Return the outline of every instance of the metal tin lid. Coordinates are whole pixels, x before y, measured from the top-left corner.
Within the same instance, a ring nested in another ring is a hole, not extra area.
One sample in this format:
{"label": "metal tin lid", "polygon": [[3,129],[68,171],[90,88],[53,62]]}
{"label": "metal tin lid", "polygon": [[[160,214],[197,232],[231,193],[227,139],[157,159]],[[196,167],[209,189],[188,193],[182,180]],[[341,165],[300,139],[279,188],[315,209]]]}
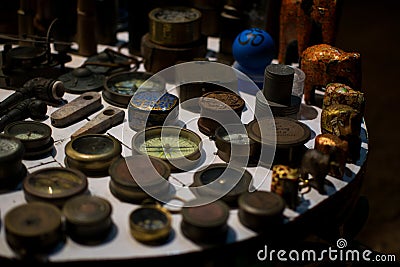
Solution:
{"label": "metal tin lid", "polygon": [[219,91],[210,92],[205,94],[200,98],[199,103],[203,114],[205,110],[209,110],[213,112],[227,110],[231,109],[238,113],[242,112],[245,106],[245,101],[237,94],[233,92]]}
{"label": "metal tin lid", "polygon": [[88,185],[87,177],[80,171],[75,169],[59,167],[52,167],[41,169],[30,174],[23,180],[23,191],[28,202],[38,200],[52,203],[59,206],[62,206],[66,200],[74,196],[85,193],[87,191]]}
{"label": "metal tin lid", "polygon": [[103,96],[105,100],[113,105],[126,108],[129,104],[132,97],[136,92],[139,87],[144,90],[149,91],[165,92],[165,81],[158,80],[156,81],[155,79],[147,80],[154,75],[148,72],[130,71],[124,72],[119,72],[109,76],[105,80],[104,85]]}
{"label": "metal tin lid", "polygon": [[195,200],[186,202],[187,206],[182,208],[181,212],[182,216],[182,219],[184,222],[196,227],[206,228],[210,228],[221,227],[227,224],[227,221],[230,215],[229,210],[229,206],[222,201],[218,200],[205,205],[197,206],[192,206],[191,207],[192,203],[196,203],[199,201],[195,199]]}
{"label": "metal tin lid", "polygon": [[0,134],[0,163],[14,161],[21,161],[25,150],[23,145],[21,141],[18,139],[10,135],[4,134]]}
{"label": "metal tin lid", "polygon": [[299,146],[304,144],[311,139],[311,129],[305,124],[294,119],[286,117],[277,117],[273,119],[267,118],[263,118],[260,123],[263,125],[270,125],[275,124],[275,133],[272,129],[270,130],[266,129],[265,136],[261,136],[261,132],[256,119],[249,123],[248,127],[249,137],[257,142],[265,144],[272,144],[276,139],[276,148],[290,148]]}
{"label": "metal tin lid", "polygon": [[89,195],[81,195],[69,199],[63,206],[62,211],[67,221],[75,225],[95,225],[109,219],[112,211],[112,207],[109,201],[103,198],[97,196]]}
{"label": "metal tin lid", "polygon": [[239,208],[248,213],[253,215],[262,216],[276,216],[282,214],[286,206],[286,204],[282,197],[281,197],[275,193],[270,192],[266,191],[256,191],[252,192],[247,192],[243,194],[239,197],[238,202]]}
{"label": "metal tin lid", "polygon": [[33,121],[17,121],[6,126],[4,130],[5,134],[11,135],[19,139],[23,144],[25,149],[24,158],[29,158],[39,156],[50,152],[53,148],[54,139],[51,137],[52,131],[51,127],[41,122]]}
{"label": "metal tin lid", "polygon": [[196,172],[193,177],[193,183],[190,187],[198,187],[208,185],[208,188],[198,188],[201,189],[192,191],[204,197],[218,197],[222,196],[221,200],[226,202],[229,205],[236,205],[239,195],[248,191],[252,180],[252,175],[247,170],[228,167],[228,164],[222,163],[215,163],[197,171]]}
{"label": "metal tin lid", "polygon": [[[159,176],[160,176],[168,180],[170,173],[170,167],[165,162],[160,159],[156,158],[150,158],[145,155],[132,155],[134,156],[122,157],[116,160],[110,165],[109,172],[110,176],[113,181],[119,185],[126,187],[133,188],[137,188],[139,186],[135,177],[133,177],[131,170],[136,171],[133,173],[141,174],[144,178],[139,178],[142,186],[151,186],[155,185],[160,184]],[[130,168],[126,165],[129,164]]]}
{"label": "metal tin lid", "polygon": [[179,98],[172,94],[162,92],[152,91],[142,91],[144,92],[139,92],[135,94],[131,99],[129,104],[129,108],[138,111],[150,112],[155,113],[167,113],[174,109],[179,103]]}
{"label": "metal tin lid", "polygon": [[18,251],[22,254],[27,254],[52,249],[62,241],[63,241],[62,228],[62,215],[60,210],[55,206],[51,204],[40,202],[35,202],[18,205],[7,212],[4,219],[6,238],[8,243],[13,249]]}
{"label": "metal tin lid", "polygon": [[141,242],[150,242],[165,241],[168,237],[171,231],[171,216],[168,210],[163,207],[159,205],[151,205],[147,204],[133,210],[130,214],[129,219],[129,223],[132,236],[137,240]]}
{"label": "metal tin lid", "polygon": [[103,89],[104,79],[104,75],[97,74],[92,72],[91,70],[86,67],[79,67],[75,69],[58,77],[58,78],[64,85],[66,91],[74,94],[86,92],[91,91],[99,91]]}

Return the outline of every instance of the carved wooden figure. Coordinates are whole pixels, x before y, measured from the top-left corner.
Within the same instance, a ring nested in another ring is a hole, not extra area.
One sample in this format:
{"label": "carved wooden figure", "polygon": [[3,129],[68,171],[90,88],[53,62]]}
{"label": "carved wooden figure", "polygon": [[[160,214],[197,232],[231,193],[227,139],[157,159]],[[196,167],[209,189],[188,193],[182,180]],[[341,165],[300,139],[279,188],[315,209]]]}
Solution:
{"label": "carved wooden figure", "polygon": [[330,172],[331,157],[329,154],[325,154],[315,149],[308,149],[304,154],[302,158],[300,170],[301,174],[301,178],[304,180],[309,180],[309,173],[312,177],[310,180],[310,184],[316,188],[320,194],[325,194],[326,190],[324,189],[325,179],[326,175]]}
{"label": "carved wooden figure", "polygon": [[323,43],[333,45],[336,37],[337,21],[338,0],[282,0],[280,15],[280,34],[279,38],[280,42],[278,60],[282,64],[289,64],[286,59],[286,54],[288,46],[294,41],[297,40],[297,50],[299,57],[307,47],[317,44]]}
{"label": "carved wooden figure", "polygon": [[346,52],[336,47],[326,44],[317,44],[319,45],[314,45],[304,50],[301,57],[300,67],[306,75],[304,85],[304,99],[306,104],[313,105],[316,103],[315,98],[315,88],[318,87],[322,88],[330,83],[337,82],[345,84],[356,90],[361,91],[361,57],[360,53],[354,52]]}

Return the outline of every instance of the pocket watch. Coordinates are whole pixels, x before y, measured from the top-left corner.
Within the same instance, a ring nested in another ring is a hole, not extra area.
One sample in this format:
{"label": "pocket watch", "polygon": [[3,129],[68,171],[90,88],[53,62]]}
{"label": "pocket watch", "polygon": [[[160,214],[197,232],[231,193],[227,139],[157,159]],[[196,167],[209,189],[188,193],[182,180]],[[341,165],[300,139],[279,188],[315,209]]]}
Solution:
{"label": "pocket watch", "polygon": [[26,201],[28,202],[39,201],[51,203],[61,208],[69,198],[79,195],[87,193],[88,189],[88,183],[87,178],[83,173],[78,170],[69,168],[59,167],[50,167],[48,168],[40,169],[28,175],[23,182],[23,189]]}
{"label": "pocket watch", "polygon": [[119,72],[109,76],[105,80],[104,85],[104,89],[102,93],[103,99],[113,105],[124,108],[127,108],[130,100],[139,88],[143,89],[145,91],[154,91],[165,92],[165,81],[161,81],[161,79],[153,79],[149,80],[153,74],[148,72],[130,71],[126,71],[124,72]]}
{"label": "pocket watch", "polygon": [[17,138],[21,141],[25,148],[24,159],[38,158],[52,151],[54,147],[54,140],[51,135],[52,131],[51,127],[41,122],[33,121],[17,121],[6,126],[4,130],[5,134],[11,135]]}
{"label": "pocket watch", "polygon": [[192,169],[199,163],[201,155],[202,141],[201,137],[198,134],[191,130],[172,126],[155,126],[153,127],[149,127],[135,134],[132,139],[132,152],[135,154],[143,154],[163,160],[169,164],[172,172],[183,171]]}

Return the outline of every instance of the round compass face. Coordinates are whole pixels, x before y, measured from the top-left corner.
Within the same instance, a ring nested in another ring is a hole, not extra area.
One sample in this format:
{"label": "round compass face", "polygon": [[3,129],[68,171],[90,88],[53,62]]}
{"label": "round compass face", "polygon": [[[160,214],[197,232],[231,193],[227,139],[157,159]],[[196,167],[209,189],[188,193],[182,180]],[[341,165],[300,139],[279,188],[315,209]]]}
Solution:
{"label": "round compass face", "polygon": [[237,133],[233,133],[231,134],[227,134],[222,136],[222,139],[225,141],[235,144],[240,144],[238,145],[244,144],[242,145],[250,144],[250,140],[247,134]]}
{"label": "round compass face", "polygon": [[[194,132],[190,130],[172,126],[157,126],[153,127],[149,127],[142,131],[136,133],[132,140],[132,150],[138,154],[143,154],[163,160],[173,165],[175,163],[179,165],[179,161],[187,161],[184,165],[188,164],[190,165],[195,164],[200,157],[201,143],[201,138]],[[180,168],[176,166],[171,166],[172,171]]]}

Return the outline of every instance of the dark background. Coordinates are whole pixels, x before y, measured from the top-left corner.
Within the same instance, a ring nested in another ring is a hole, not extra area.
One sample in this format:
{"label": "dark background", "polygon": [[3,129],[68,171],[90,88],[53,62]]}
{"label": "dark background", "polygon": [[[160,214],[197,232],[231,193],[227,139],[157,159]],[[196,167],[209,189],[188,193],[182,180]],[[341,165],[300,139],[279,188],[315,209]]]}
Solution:
{"label": "dark background", "polygon": [[384,253],[396,254],[398,261],[400,257],[400,179],[397,169],[400,165],[399,106],[399,86],[396,78],[400,70],[399,65],[400,20],[398,10],[395,6],[395,1],[386,0],[380,1],[344,0],[337,35],[336,46],[347,51],[356,51],[361,53],[362,59],[362,86],[366,96],[366,113],[365,118],[369,136],[369,152],[365,178],[361,193],[367,197],[370,206],[368,220],[356,239],[375,250]]}

